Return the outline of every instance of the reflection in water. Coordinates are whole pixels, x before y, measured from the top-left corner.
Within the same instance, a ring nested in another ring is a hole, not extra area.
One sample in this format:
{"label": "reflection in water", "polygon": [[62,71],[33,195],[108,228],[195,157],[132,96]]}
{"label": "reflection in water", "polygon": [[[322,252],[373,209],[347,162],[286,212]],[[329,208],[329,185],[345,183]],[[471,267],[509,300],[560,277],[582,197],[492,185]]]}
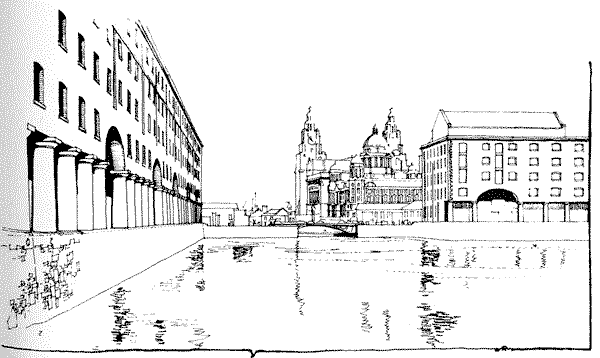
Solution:
{"label": "reflection in water", "polygon": [[233,249],[233,257],[234,261],[239,262],[248,262],[252,261],[249,258],[253,256],[252,253],[253,247],[251,246],[234,246]]}
{"label": "reflection in water", "polygon": [[205,289],[205,281],[206,280],[202,279],[196,283],[195,287],[200,291],[204,291]]}
{"label": "reflection in water", "polygon": [[[177,274],[174,279],[172,278],[164,282],[160,282],[159,285],[163,291],[180,291],[181,287],[181,283],[186,280],[185,279],[187,273],[196,273],[204,271],[204,249],[203,245],[199,245],[196,249],[191,250],[189,254],[186,258],[191,261],[188,267],[187,267]],[[200,279],[195,285],[200,291],[204,291],[205,287],[205,283],[204,279]]]}
{"label": "reflection in water", "polygon": [[109,307],[113,308],[115,317],[115,325],[111,332],[113,336],[113,341],[118,344],[121,344],[126,337],[132,334],[130,327],[132,323],[132,320],[135,316],[130,309],[124,307],[125,301],[125,294],[129,292],[122,287],[120,287],[110,294],[113,298],[114,304],[109,306]]}
{"label": "reflection in water", "polygon": [[364,332],[369,333],[372,326],[369,322],[369,320],[367,314],[370,308],[369,302],[362,302],[361,313],[362,322],[361,327]]}
{"label": "reflection in water", "polygon": [[520,268],[521,262],[521,251],[519,247],[516,251],[516,255],[515,266],[519,268]]}
{"label": "reflection in water", "polygon": [[295,251],[295,256],[294,260],[295,268],[295,291],[294,296],[296,300],[299,304],[299,311],[300,315],[304,315],[303,310],[304,303],[304,299],[300,297],[300,281],[299,258],[299,239],[296,240]]}
{"label": "reflection in water", "polygon": [[423,241],[421,245],[421,266],[428,266],[437,267],[437,263],[440,257],[440,250],[437,246],[432,249],[428,249],[427,246],[427,241]]}
{"label": "reflection in water", "polygon": [[440,339],[445,332],[455,327],[457,320],[461,316],[453,316],[441,311],[432,312],[430,305],[426,303],[423,303],[417,307],[428,313],[418,316],[421,318],[421,324],[420,329],[422,337],[426,338],[427,343],[434,347],[439,343],[443,343]]}
{"label": "reflection in water", "polygon": [[202,347],[206,338],[210,337],[210,335],[206,334],[205,330],[201,328],[193,328],[193,333],[194,339],[187,341],[190,343],[196,346],[197,347]]}
{"label": "reflection in water", "polygon": [[433,291],[427,290],[427,284],[438,285],[441,283],[433,280],[436,278],[432,274],[425,272],[421,272],[421,278],[420,282],[421,286],[420,292],[423,293],[424,298],[425,297],[427,296]]}
{"label": "reflection in water", "polygon": [[389,324],[391,316],[390,317],[389,310],[387,309],[383,311],[384,320],[385,318],[384,325],[385,331],[386,341],[390,341],[391,336],[390,335],[390,326]]}
{"label": "reflection in water", "polygon": [[157,332],[155,335],[155,340],[159,345],[163,345],[165,342],[163,338],[163,337],[166,332],[166,325],[164,320],[156,320],[153,325],[155,327],[159,330]]}
{"label": "reflection in water", "polygon": [[185,270],[184,271],[190,272],[195,270],[196,271],[202,271],[204,268],[204,245],[199,245],[198,248],[194,249],[195,250],[190,251],[190,256],[186,257],[191,260],[191,265]]}

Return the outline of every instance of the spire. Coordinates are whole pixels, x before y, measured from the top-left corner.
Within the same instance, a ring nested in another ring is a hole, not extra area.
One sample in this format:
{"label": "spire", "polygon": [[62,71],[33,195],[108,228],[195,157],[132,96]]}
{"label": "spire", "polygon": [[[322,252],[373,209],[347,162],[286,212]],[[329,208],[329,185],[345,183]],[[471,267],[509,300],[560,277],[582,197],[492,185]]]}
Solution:
{"label": "spire", "polygon": [[308,107],[308,112],[306,113],[305,128],[309,129],[313,129],[312,128],[308,128],[307,125],[311,120],[311,115],[310,117],[311,110],[311,106]]}
{"label": "spire", "polygon": [[393,118],[392,114],[392,110],[393,108],[392,106],[389,110],[388,119],[389,119]]}
{"label": "spire", "polygon": [[378,134],[378,130],[376,126],[376,124],[374,124],[372,132],[372,134],[376,135]]}

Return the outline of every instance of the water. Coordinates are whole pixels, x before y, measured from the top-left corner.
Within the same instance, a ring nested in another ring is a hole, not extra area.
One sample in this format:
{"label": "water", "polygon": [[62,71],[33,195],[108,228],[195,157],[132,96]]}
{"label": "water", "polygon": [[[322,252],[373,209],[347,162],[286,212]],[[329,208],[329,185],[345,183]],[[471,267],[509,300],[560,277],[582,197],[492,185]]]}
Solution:
{"label": "water", "polygon": [[305,237],[288,239],[204,239],[186,250],[80,306],[44,324],[13,332],[13,345],[44,349],[93,350],[137,348],[211,348],[284,350],[427,348],[460,347],[564,347],[585,348],[588,344],[588,260],[587,242],[469,242],[382,238]]}

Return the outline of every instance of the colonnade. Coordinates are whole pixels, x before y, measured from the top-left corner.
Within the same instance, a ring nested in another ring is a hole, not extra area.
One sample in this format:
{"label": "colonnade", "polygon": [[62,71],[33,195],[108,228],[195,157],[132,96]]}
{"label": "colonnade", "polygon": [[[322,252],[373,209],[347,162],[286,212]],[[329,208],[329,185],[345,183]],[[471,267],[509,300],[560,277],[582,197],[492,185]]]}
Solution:
{"label": "colonnade", "polygon": [[[200,204],[182,195],[178,191],[166,188],[161,185],[125,170],[107,171],[109,163],[94,156],[83,153],[77,148],[71,148],[55,153],[62,141],[56,138],[50,137],[35,143],[33,153],[32,208],[32,230],[36,232],[46,232],[105,229],[110,228],[128,228],[159,225],[196,223],[201,221],[201,209]],[[107,178],[112,187],[112,197],[106,195]]]}

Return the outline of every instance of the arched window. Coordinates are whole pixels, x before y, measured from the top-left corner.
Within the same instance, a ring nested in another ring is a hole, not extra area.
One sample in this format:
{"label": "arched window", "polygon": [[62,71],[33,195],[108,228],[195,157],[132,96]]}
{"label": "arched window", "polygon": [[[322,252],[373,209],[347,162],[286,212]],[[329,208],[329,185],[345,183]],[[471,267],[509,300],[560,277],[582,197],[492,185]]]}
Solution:
{"label": "arched window", "polygon": [[99,141],[101,140],[100,131],[100,115],[98,110],[96,109],[94,109],[94,138]]}
{"label": "arched window", "polygon": [[62,47],[66,52],[67,48],[66,23],[66,17],[63,12],[59,10],[58,13],[58,42],[60,47]]}
{"label": "arched window", "polygon": [[67,111],[67,88],[63,82],[59,82],[59,118],[60,118],[68,122]]}
{"label": "arched window", "polygon": [[78,63],[81,67],[85,68],[85,40],[83,36],[79,33],[78,36],[78,43],[79,47],[78,56]]}
{"label": "arched window", "polygon": [[42,67],[38,62],[34,62],[34,103],[44,106],[44,71]]}
{"label": "arched window", "polygon": [[80,95],[79,100],[79,107],[78,105],[79,111],[79,130],[83,131],[84,132],[86,131],[85,118],[85,101]]}

